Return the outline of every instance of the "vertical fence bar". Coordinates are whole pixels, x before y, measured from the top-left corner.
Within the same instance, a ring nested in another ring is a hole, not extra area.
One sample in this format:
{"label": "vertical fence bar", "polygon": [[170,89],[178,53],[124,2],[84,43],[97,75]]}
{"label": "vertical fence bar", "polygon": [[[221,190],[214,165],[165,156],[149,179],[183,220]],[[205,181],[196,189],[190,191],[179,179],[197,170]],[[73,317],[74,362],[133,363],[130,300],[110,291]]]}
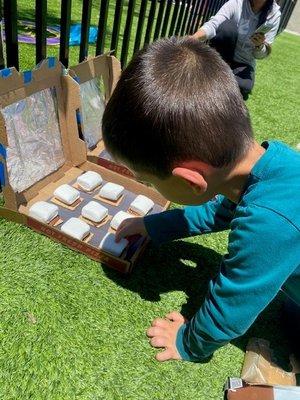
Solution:
{"label": "vertical fence bar", "polygon": [[148,0],[142,0],[141,3],[139,14],[139,17],[138,21],[136,34],[134,48],[134,53],[140,49],[141,40],[144,24],[146,14],[147,4]]}
{"label": "vertical fence bar", "polygon": [[191,34],[195,33],[196,29],[197,29],[196,26],[197,26],[196,22],[198,18],[198,16],[200,12],[201,6],[204,0],[198,0],[193,17],[192,18],[192,19],[189,31],[188,33]]}
{"label": "vertical fence bar", "polygon": [[288,23],[294,9],[296,4],[296,1],[293,1],[293,0],[288,3],[290,3],[288,8],[285,13],[285,16],[283,25],[283,29],[285,29]]}
{"label": "vertical fence bar", "polygon": [[186,7],[183,19],[183,22],[181,27],[180,34],[181,36],[184,35],[187,22],[188,18],[191,8],[191,0],[187,0]]}
{"label": "vertical fence bar", "polygon": [[195,11],[196,3],[197,5],[197,0],[192,0],[191,3],[191,7],[189,11],[189,15],[188,20],[186,27],[186,31],[189,33],[191,25],[192,19]]}
{"label": "vertical fence bar", "polygon": [[42,60],[46,58],[46,36],[47,20],[46,22],[47,16],[47,0],[35,0],[35,14],[36,36],[36,65]]}
{"label": "vertical fence bar", "polygon": [[121,63],[122,67],[126,65],[127,61],[129,44],[130,40],[132,25],[134,12],[135,4],[136,0],[129,0],[128,7],[127,15],[124,32],[122,49],[121,56]]}
{"label": "vertical fence bar", "polygon": [[81,22],[82,26],[81,27],[81,38],[80,47],[79,62],[81,62],[86,59],[87,55],[88,55],[89,39],[89,32],[91,15],[92,1],[93,0],[83,0],[82,5],[82,18]]}
{"label": "vertical fence bar", "polygon": [[209,0],[207,0],[206,7],[204,11],[203,20],[202,19],[202,24],[208,21],[209,18],[210,8],[211,1]]}
{"label": "vertical fence bar", "polygon": [[111,44],[110,48],[116,55],[117,50],[119,33],[120,29],[120,25],[121,21],[123,4],[123,0],[116,0],[115,9],[115,13],[114,17],[113,28]]}
{"label": "vertical fence bar", "polygon": [[153,39],[156,40],[160,35],[161,25],[163,17],[165,6],[165,2],[171,0],[160,0],[160,2],[158,14],[155,28],[154,37]]}
{"label": "vertical fence bar", "polygon": [[70,35],[71,13],[71,8],[72,0],[62,0],[61,3],[61,32],[60,41],[59,58],[62,63],[65,67],[68,67],[69,63],[69,39]]}
{"label": "vertical fence bar", "polygon": [[184,13],[186,6],[186,4],[184,0],[181,0],[181,5],[179,14],[175,30],[175,36],[178,36],[181,29],[183,18]]}
{"label": "vertical fence bar", "polygon": [[108,13],[109,5],[109,0],[102,0],[101,2],[99,19],[96,46],[96,55],[102,54],[104,53],[107,22]]}
{"label": "vertical fence bar", "polygon": [[156,0],[151,0],[151,4],[149,13],[147,25],[146,29],[145,38],[144,44],[148,44],[150,42],[151,38],[152,30],[154,22],[155,13],[156,9]]}
{"label": "vertical fence bar", "polygon": [[167,33],[167,29],[169,24],[170,17],[172,5],[172,0],[167,0],[167,6],[165,12],[165,14],[162,27],[161,34],[162,37],[165,37]]}
{"label": "vertical fence bar", "polygon": [[284,28],[285,29],[293,12],[297,2],[297,0],[291,0],[289,10],[287,14],[287,17]]}
{"label": "vertical fence bar", "polygon": [[170,36],[174,35],[176,24],[178,16],[180,4],[180,0],[175,0],[175,5],[174,9],[170,26],[168,35]]}
{"label": "vertical fence bar", "polygon": [[282,29],[284,24],[285,10],[286,7],[288,2],[287,0],[282,0],[284,1],[280,1],[280,5],[281,17],[279,28],[280,30]]}
{"label": "vertical fence bar", "polygon": [[202,24],[202,15],[204,11],[206,4],[207,0],[202,0],[198,13],[198,14],[195,27],[197,28],[194,30],[199,29],[200,22],[201,20],[201,26]]}
{"label": "vertical fence bar", "polygon": [[207,0],[207,5],[204,16],[203,15],[204,22],[205,22],[209,21],[211,13],[211,4],[212,0]]}
{"label": "vertical fence bar", "polygon": [[217,0],[217,2],[216,0],[212,9],[211,16],[213,16],[218,12],[222,5],[222,0]]}
{"label": "vertical fence bar", "polygon": [[4,5],[3,12],[4,10],[5,30],[6,49],[7,63],[7,67],[15,66],[19,70],[19,60],[17,27],[17,0],[4,0]]}
{"label": "vertical fence bar", "polygon": [[285,29],[287,25],[292,12],[295,6],[296,2],[292,1],[285,1],[281,10],[282,14],[280,23],[279,27],[278,32],[280,32]]}

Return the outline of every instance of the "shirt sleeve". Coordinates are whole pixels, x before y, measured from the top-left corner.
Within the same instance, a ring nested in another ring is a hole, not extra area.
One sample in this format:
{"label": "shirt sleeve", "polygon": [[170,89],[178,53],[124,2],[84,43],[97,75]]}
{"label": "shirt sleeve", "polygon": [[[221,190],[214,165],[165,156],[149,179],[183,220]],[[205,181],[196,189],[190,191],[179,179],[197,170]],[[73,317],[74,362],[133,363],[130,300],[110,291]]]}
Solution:
{"label": "shirt sleeve", "polygon": [[[190,322],[181,326],[177,336],[176,346],[182,359],[196,362],[203,360],[209,356],[217,349],[235,338],[244,334],[267,305],[271,302],[287,279],[298,266],[300,253],[300,232],[293,224],[273,211],[256,206],[251,206],[232,221],[232,230],[229,236],[228,254],[224,257],[217,277],[210,282],[207,296],[202,306]],[[293,242],[293,250],[290,249]]]}
{"label": "shirt sleeve", "polygon": [[215,16],[214,16],[207,22],[201,27],[204,31],[208,40],[212,39],[216,34],[218,28],[224,21],[229,20],[231,19],[236,11],[238,4],[237,0],[229,0],[223,5]]}
{"label": "shirt sleeve", "polygon": [[205,233],[216,232],[228,229],[236,208],[236,204],[235,204],[223,196],[219,195],[212,200],[201,206],[191,206],[180,209],[174,209],[157,214],[149,215],[144,218],[146,229],[150,237],[155,244],[160,244],[164,242],[177,239],[201,234]]}

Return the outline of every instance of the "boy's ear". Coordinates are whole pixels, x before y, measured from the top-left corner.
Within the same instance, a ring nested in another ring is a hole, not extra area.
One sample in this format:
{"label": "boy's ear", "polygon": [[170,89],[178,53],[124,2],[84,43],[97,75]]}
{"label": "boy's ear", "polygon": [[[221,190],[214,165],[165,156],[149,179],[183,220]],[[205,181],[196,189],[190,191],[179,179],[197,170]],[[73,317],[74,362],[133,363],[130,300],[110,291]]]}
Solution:
{"label": "boy's ear", "polygon": [[192,188],[195,193],[200,195],[207,191],[207,183],[200,171],[182,167],[177,167],[172,170],[172,175],[182,179],[192,187]]}

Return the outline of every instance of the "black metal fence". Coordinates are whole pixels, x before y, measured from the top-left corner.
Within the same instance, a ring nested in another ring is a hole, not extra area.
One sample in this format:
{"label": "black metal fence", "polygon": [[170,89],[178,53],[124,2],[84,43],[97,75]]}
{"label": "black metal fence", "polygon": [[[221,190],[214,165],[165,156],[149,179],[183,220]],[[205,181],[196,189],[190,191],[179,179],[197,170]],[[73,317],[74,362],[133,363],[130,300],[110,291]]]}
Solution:
{"label": "black metal fence", "polygon": [[[122,66],[126,65],[129,57],[129,47],[133,46],[133,52],[137,51],[146,44],[158,38],[167,36],[192,34],[205,22],[220,9],[227,0],[125,0],[100,0],[98,27],[95,55],[101,54],[106,50],[116,51],[119,45],[121,49],[120,54]],[[17,0],[0,0],[1,19],[5,21],[5,45],[4,47],[1,33],[0,54],[0,68],[14,66],[19,70],[19,57]],[[35,0],[36,46],[35,51],[37,63],[47,56],[46,34],[47,22],[47,0]],[[71,19],[72,0],[61,0],[60,26],[61,30],[60,39],[59,58],[64,65],[68,67],[69,59],[69,42]],[[93,55],[89,51],[89,31],[91,20],[91,13],[93,0],[82,0],[81,36],[79,56],[79,61],[84,60],[89,55]],[[279,32],[285,29],[297,0],[279,0],[282,16]],[[114,4],[112,31],[109,49],[105,48],[105,41],[108,27],[109,7],[109,2]],[[126,12],[124,28],[121,33],[121,19]],[[138,15],[136,25],[133,30],[133,16]]]}

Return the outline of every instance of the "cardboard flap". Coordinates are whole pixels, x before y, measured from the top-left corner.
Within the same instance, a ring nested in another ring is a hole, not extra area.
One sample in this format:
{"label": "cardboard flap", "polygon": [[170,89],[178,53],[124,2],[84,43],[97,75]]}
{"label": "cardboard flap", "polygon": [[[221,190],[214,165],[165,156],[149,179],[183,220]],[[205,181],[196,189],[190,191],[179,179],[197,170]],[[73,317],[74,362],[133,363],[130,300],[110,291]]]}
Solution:
{"label": "cardboard flap", "polygon": [[1,70],[0,73],[0,97],[9,91],[14,91],[22,87],[23,85],[23,75],[16,70],[14,66],[10,68],[6,68]]}
{"label": "cardboard flap", "polygon": [[[0,117],[0,144],[7,154],[7,158],[2,160],[2,174],[5,178],[5,187],[4,194],[6,206],[12,209],[17,209],[19,205],[35,196],[41,188],[49,183],[48,177],[55,181],[61,174],[61,169],[65,170],[65,166],[76,166],[86,161],[87,154],[84,142],[79,138],[76,114],[80,106],[79,87],[70,76],[66,76],[65,69],[59,61],[53,58],[42,61],[33,71],[26,71],[22,74],[12,69],[0,76],[1,98],[1,105],[3,110]],[[66,103],[68,103],[68,116],[66,112]],[[51,121],[57,121],[53,125]],[[48,136],[49,131],[52,135]]]}
{"label": "cardboard flap", "polygon": [[27,217],[24,215],[14,210],[9,209],[4,207],[0,207],[0,217],[2,217],[10,221],[26,225],[27,221]]}
{"label": "cardboard flap", "polygon": [[78,81],[79,85],[95,78],[102,78],[104,84],[105,92],[104,94],[107,101],[109,99],[115,86],[119,79],[121,72],[121,66],[119,61],[115,57],[108,54],[104,54],[84,61],[77,65],[70,67],[70,75]]}
{"label": "cardboard flap", "polygon": [[80,86],[81,103],[80,116],[80,123],[82,135],[89,151],[97,147],[102,141],[102,117],[105,107],[120,76],[121,72],[120,62],[114,57],[108,54],[104,54],[87,60],[77,65],[70,68],[70,74]]}

